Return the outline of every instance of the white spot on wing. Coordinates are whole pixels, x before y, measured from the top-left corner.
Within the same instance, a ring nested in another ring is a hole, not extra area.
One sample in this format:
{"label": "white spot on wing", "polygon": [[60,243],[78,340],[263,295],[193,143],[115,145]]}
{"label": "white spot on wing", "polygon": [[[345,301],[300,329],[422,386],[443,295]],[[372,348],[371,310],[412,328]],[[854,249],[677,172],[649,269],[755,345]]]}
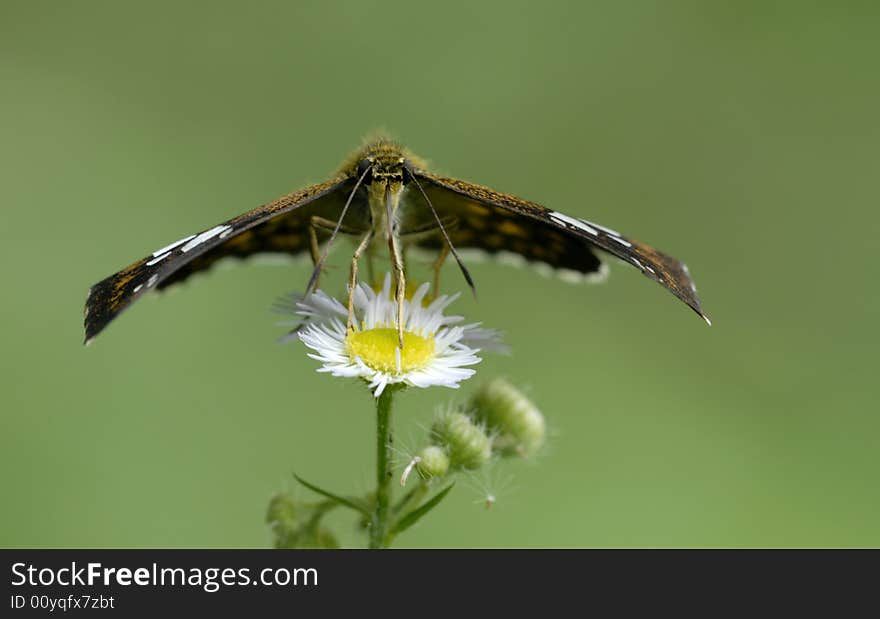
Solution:
{"label": "white spot on wing", "polygon": [[535,262],[530,265],[534,271],[543,277],[550,278],[554,276],[554,270],[552,266],[544,262]]}
{"label": "white spot on wing", "polygon": [[608,264],[604,262],[600,263],[598,271],[593,273],[583,274],[584,281],[588,283],[604,283],[608,278],[610,270]]}
{"label": "white spot on wing", "polygon": [[[694,294],[698,292],[694,281],[693,280],[688,267],[686,264],[682,263],[681,266],[682,270],[686,276],[690,279],[689,287]],[[708,318],[707,321],[708,323]]]}
{"label": "white spot on wing", "polygon": [[550,212],[550,218],[559,223],[564,223],[586,232],[594,236],[598,236],[598,232],[586,222],[555,211]]}
{"label": "white spot on wing", "polygon": [[595,223],[584,220],[586,224],[587,223],[604,232],[608,235],[610,239],[628,248],[632,247],[632,243],[629,242],[622,238],[621,234],[615,230]]}
{"label": "white spot on wing", "polygon": [[143,284],[139,284],[133,289],[133,293],[137,293],[143,288]]}
{"label": "white spot on wing", "polygon": [[622,235],[613,229],[591,222],[586,222],[593,226],[612,236],[619,237]]}
{"label": "white spot on wing", "polygon": [[159,249],[152,253],[152,257],[157,257],[170,251],[182,244],[194,238],[197,235],[190,235],[190,236],[183,238],[160,249]]}
{"label": "white spot on wing", "polygon": [[231,229],[231,226],[225,225],[219,225],[196,236],[182,247],[181,251],[185,253],[197,247],[205,242],[227,230]]}
{"label": "white spot on wing", "polygon": [[571,284],[577,284],[584,281],[584,275],[578,271],[565,268],[560,268],[555,271],[555,275],[562,281]]}
{"label": "white spot on wing", "polygon": [[155,274],[151,276],[147,282],[146,286],[149,288],[153,287],[157,282],[158,280],[158,276],[159,275]]}
{"label": "white spot on wing", "polygon": [[154,258],[146,263],[146,266],[151,266],[163,260],[171,254],[171,250],[166,252]]}
{"label": "white spot on wing", "polygon": [[502,250],[495,254],[495,258],[499,263],[516,268],[520,268],[526,265],[527,261],[522,255],[506,250]]}

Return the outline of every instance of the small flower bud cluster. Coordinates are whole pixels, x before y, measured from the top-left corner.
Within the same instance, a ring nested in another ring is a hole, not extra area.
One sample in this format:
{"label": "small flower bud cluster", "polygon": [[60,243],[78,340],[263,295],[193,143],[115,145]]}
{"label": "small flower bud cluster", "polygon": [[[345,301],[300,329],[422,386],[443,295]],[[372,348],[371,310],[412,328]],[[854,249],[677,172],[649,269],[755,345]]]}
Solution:
{"label": "small flower bud cluster", "polygon": [[449,457],[450,468],[457,469],[474,470],[486,463],[492,455],[492,446],[491,441],[483,426],[468,415],[461,412],[449,411],[439,414],[431,428],[430,438],[433,445],[443,448]]}
{"label": "small flower bud cluster", "polygon": [[519,390],[504,379],[495,379],[486,384],[473,395],[468,405],[475,418],[485,425],[493,434],[493,450],[501,456],[516,456],[527,457],[533,455],[543,444],[546,432],[546,425],[544,417],[534,403]]}
{"label": "small flower bud cluster", "polygon": [[421,450],[417,456],[418,460],[417,465],[417,471],[423,479],[439,478],[445,476],[449,469],[450,465],[450,459],[445,450],[439,446],[433,445],[429,445]]}
{"label": "small flower bud cluster", "polygon": [[270,501],[266,516],[266,520],[274,534],[274,547],[280,549],[309,548],[338,548],[339,545],[334,535],[327,529],[320,525],[320,519],[328,506],[322,503],[314,504],[298,502],[290,495],[286,493],[277,493]]}
{"label": "small flower bud cluster", "polygon": [[543,444],[546,432],[546,424],[543,416],[533,402],[506,380],[496,379],[486,384],[473,395],[466,408],[458,410],[445,410],[436,416],[429,433],[429,445],[420,450],[412,459],[404,471],[401,481],[404,485],[412,470],[416,470],[423,481],[429,482],[459,471],[474,471],[487,464],[493,455],[504,457],[527,457],[533,455]]}

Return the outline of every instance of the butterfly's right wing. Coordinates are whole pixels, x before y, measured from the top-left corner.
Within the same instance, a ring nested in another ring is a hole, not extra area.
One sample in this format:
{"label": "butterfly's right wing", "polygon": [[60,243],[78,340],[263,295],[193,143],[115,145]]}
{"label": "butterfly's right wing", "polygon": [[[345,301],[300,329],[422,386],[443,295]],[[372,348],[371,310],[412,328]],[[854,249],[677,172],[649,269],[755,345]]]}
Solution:
{"label": "butterfly's right wing", "polygon": [[[556,269],[564,269],[587,275],[599,271],[601,263],[595,249],[609,253],[635,267],[647,277],[661,284],[708,322],[708,318],[701,308],[695,285],[686,266],[678,260],[643,243],[624,237],[613,230],[585,220],[572,217],[518,197],[454,178],[436,175],[425,170],[417,170],[413,173],[422,183],[425,191],[441,218],[453,219],[457,225],[448,233],[455,247],[476,247],[492,253],[503,251],[513,252],[531,261],[541,261]],[[423,245],[438,246],[444,240],[436,235],[424,238]]]}
{"label": "butterfly's right wing", "polygon": [[342,177],[304,188],[203,231],[183,238],[156,251],[119,272],[97,283],[90,289],[85,308],[85,337],[87,343],[105,328],[118,315],[144,294],[155,288],[163,288],[183,280],[195,272],[206,270],[219,260],[226,257],[242,258],[264,252],[298,254],[309,250],[308,226],[313,215],[332,221],[337,221],[345,202],[354,185],[354,180],[347,177]]}

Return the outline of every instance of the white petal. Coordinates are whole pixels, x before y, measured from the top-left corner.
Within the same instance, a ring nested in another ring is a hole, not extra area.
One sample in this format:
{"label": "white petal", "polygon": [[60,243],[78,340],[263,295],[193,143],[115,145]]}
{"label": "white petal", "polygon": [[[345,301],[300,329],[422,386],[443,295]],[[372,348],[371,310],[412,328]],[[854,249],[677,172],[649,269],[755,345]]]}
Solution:
{"label": "white petal", "polygon": [[[403,383],[422,388],[437,386],[457,388],[460,382],[473,376],[475,370],[468,368],[482,361],[478,355],[480,349],[502,349],[499,332],[479,327],[479,323],[462,324],[464,317],[444,314],[444,310],[458,298],[458,294],[440,296],[425,308],[422,303],[430,288],[426,283],[419,286],[412,298],[403,304],[403,323],[407,332],[434,339],[434,356],[421,369],[405,372],[401,369],[400,350],[396,351],[397,356],[397,370],[390,374],[370,367],[360,358],[351,358],[347,346],[347,327],[342,318],[347,316],[347,308],[339,301],[330,297],[320,290],[297,303],[298,313],[305,317],[305,324],[296,335],[311,351],[307,355],[322,364],[319,371],[342,377],[360,377],[366,380],[377,398],[390,384]],[[391,296],[391,276],[386,273],[381,290],[377,292],[365,284],[358,285],[354,291],[355,327],[360,330],[379,328],[393,328],[397,321],[397,303]]]}

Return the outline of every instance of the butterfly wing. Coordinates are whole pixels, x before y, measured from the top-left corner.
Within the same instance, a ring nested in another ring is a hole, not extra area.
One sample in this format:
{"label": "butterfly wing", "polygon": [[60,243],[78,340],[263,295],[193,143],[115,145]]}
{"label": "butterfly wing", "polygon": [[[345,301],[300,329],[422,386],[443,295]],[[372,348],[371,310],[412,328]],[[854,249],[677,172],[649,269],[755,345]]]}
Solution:
{"label": "butterfly wing", "polygon": [[309,249],[308,227],[311,216],[318,215],[333,222],[337,219],[354,182],[351,178],[345,177],[306,187],[197,234],[190,235],[156,251],[150,255],[92,286],[85,307],[85,338],[87,344],[123,311],[144,294],[155,288],[163,288],[180,281],[192,274],[209,268],[217,261],[226,257],[244,258],[253,254],[266,252],[301,253]]}
{"label": "butterfly wing", "polygon": [[[456,247],[476,247],[490,252],[511,251],[529,260],[544,262],[555,268],[589,274],[599,270],[601,262],[592,249],[598,248],[634,266],[649,278],[661,284],[708,322],[696,293],[696,288],[686,266],[678,260],[642,243],[624,237],[615,231],[582,219],[575,218],[514,196],[453,178],[436,175],[424,170],[417,170],[415,174],[441,217],[451,218],[456,222],[449,231],[450,239]],[[436,236],[423,239],[422,245],[439,246],[440,240]]]}

